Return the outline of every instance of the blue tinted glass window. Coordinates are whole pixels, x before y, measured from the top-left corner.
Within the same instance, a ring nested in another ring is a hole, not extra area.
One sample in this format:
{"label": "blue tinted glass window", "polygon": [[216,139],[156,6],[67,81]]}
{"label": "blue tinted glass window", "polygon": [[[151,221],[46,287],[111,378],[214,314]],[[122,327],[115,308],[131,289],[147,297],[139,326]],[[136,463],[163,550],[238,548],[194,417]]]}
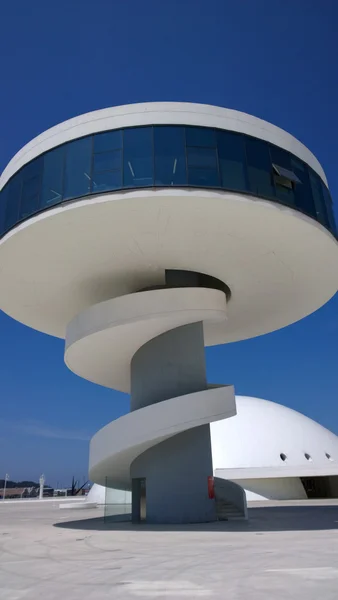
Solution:
{"label": "blue tinted glass window", "polygon": [[37,211],[39,206],[40,181],[36,178],[31,179],[22,183],[22,192],[19,219],[24,218]]}
{"label": "blue tinted glass window", "polygon": [[255,194],[270,197],[275,195],[274,187],[272,181],[272,164],[269,151],[269,147],[266,142],[247,137],[246,144],[246,150],[248,170],[248,174],[250,190]]}
{"label": "blue tinted glass window", "polygon": [[154,144],[155,166],[155,185],[167,185],[171,186],[187,184],[185,149],[184,127],[159,126],[154,128]]}
{"label": "blue tinted glass window", "polygon": [[329,224],[328,217],[324,200],[322,193],[321,178],[310,169],[310,180],[313,196],[316,211],[318,220],[321,223],[328,228]]}
{"label": "blue tinted glass window", "polygon": [[193,148],[187,148],[188,167],[204,168],[217,169],[217,160],[216,149],[210,148],[201,148],[195,147]]}
{"label": "blue tinted glass window", "polygon": [[205,128],[199,127],[186,127],[186,146],[209,147],[216,147],[216,130],[212,129]]}
{"label": "blue tinted glass window", "polygon": [[188,182],[190,185],[204,187],[219,187],[220,183],[219,182],[219,176],[217,171],[213,169],[198,169],[190,168],[188,175]]}
{"label": "blue tinted glass window", "polygon": [[336,225],[333,210],[333,206],[331,197],[328,189],[325,184],[321,181],[322,191],[322,192],[325,204],[327,216],[331,232],[332,231],[336,236]]}
{"label": "blue tinted glass window", "polygon": [[46,153],[24,166],[0,192],[0,235],[25,218],[43,209],[68,199],[124,188],[155,186],[183,186],[187,185],[204,188],[222,187],[229,190],[248,191],[263,197],[275,198],[310,215],[336,234],[335,222],[330,194],[322,180],[311,168],[288,152],[269,143],[237,133],[198,127],[156,125],[152,127],[137,127],[100,133],[65,144]]}
{"label": "blue tinted glass window", "polygon": [[154,181],[153,176],[153,132],[152,127],[145,127],[143,128],[132,128],[124,130],[124,138],[123,142],[124,154],[123,158],[124,166],[124,187],[139,187],[152,186]]}
{"label": "blue tinted glass window", "polygon": [[[276,193],[276,197],[283,202],[291,206],[295,206],[294,184],[291,182],[278,175],[274,169],[273,175]],[[292,171],[290,154],[284,150],[275,146],[270,145],[270,154],[272,163],[280,167],[287,169],[288,171]]]}
{"label": "blue tinted glass window", "polygon": [[67,199],[77,197],[90,193],[91,171],[91,163],[92,137],[90,136],[69,143],[65,145],[65,154],[64,193],[62,198]]}
{"label": "blue tinted glass window", "polygon": [[40,201],[40,205],[42,208],[54,205],[62,201],[63,187],[63,176],[65,157],[65,146],[61,146],[45,154],[43,158],[43,165],[42,188]]}
{"label": "blue tinted glass window", "polygon": [[186,127],[186,146],[188,169],[188,184],[203,187],[219,187],[220,185],[216,145],[216,131],[212,129],[193,127]]}
{"label": "blue tinted glass window", "polygon": [[291,168],[291,158],[289,153],[281,148],[278,147],[271,144],[270,147],[270,154],[272,163],[276,164],[289,170],[293,170]]}
{"label": "blue tinted glass window", "polygon": [[33,178],[37,177],[41,177],[42,167],[42,162],[43,162],[41,157],[39,157],[26,164],[23,168],[21,172],[23,182],[24,182]]}
{"label": "blue tinted glass window", "polygon": [[2,190],[0,193],[0,235],[4,235],[3,234],[5,230],[5,219],[7,200],[9,187],[7,184]]}
{"label": "blue tinted glass window", "polygon": [[6,232],[8,230],[18,222],[19,216],[19,208],[21,196],[22,182],[21,172],[19,172],[11,180],[8,185],[9,189],[8,190],[7,203],[5,215],[5,222],[4,227]]}
{"label": "blue tinted glass window", "polygon": [[246,169],[245,142],[243,136],[232,133],[219,131],[217,135],[218,139],[218,151],[221,179],[221,184],[225,189],[238,190],[244,190],[248,189]]}
{"label": "blue tinted glass window", "polygon": [[19,212],[19,219],[22,219],[36,212],[39,207],[39,200],[41,189],[41,181],[43,161],[41,157],[39,157],[31,162],[22,169],[22,190],[20,207]]}
{"label": "blue tinted glass window", "polygon": [[94,153],[105,152],[122,148],[122,130],[117,130],[115,131],[101,133],[94,135]]}
{"label": "blue tinted glass window", "polygon": [[310,183],[308,168],[302,161],[292,156],[290,162],[292,171],[296,174],[301,183],[296,183],[294,186],[295,201],[296,207],[303,211],[307,214],[315,218],[317,218],[316,210],[314,202],[313,195]]}
{"label": "blue tinted glass window", "polygon": [[106,171],[98,173],[93,173],[92,184],[92,192],[95,193],[105,192],[105,191],[117,189],[122,187],[122,174],[121,170],[119,171]]}
{"label": "blue tinted glass window", "polygon": [[115,150],[111,151],[94,154],[93,165],[93,169],[95,173],[105,171],[112,170],[121,169],[122,157],[121,150]]}

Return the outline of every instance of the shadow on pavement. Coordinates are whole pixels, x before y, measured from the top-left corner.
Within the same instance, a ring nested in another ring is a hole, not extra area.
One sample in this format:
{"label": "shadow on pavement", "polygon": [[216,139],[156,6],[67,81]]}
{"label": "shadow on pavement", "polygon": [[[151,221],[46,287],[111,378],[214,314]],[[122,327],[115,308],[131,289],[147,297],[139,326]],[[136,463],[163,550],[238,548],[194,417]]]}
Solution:
{"label": "shadow on pavement", "polygon": [[258,532],[322,530],[338,529],[338,506],[296,506],[252,507],[248,509],[249,521],[222,521],[210,523],[198,524],[170,525],[131,524],[130,515],[116,515],[109,517],[109,521],[104,521],[103,517],[54,523],[54,527],[78,530],[87,530],[146,531],[191,532],[195,531],[230,532]]}

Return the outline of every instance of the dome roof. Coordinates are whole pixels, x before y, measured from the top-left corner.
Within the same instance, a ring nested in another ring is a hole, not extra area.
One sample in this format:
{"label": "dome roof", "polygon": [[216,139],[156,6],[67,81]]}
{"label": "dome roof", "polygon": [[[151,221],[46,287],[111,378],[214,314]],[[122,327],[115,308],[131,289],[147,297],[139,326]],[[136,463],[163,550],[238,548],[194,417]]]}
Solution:
{"label": "dome roof", "polygon": [[[294,410],[273,402],[257,398],[242,396],[236,396],[237,416],[210,424],[211,434],[213,465],[214,469],[225,469],[240,470],[240,475],[260,477],[263,470],[271,472],[266,476],[281,476],[293,473],[299,475],[326,475],[338,473],[338,437],[334,434],[313,420]],[[278,469],[278,475],[274,472]]]}

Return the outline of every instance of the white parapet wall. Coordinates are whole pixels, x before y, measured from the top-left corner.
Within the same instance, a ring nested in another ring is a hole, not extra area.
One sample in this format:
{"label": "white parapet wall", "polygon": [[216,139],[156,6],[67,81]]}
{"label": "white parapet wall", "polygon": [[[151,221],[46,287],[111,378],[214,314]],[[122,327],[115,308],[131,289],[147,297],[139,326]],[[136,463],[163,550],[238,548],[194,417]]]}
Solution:
{"label": "white parapet wall", "polygon": [[113,505],[127,505],[131,504],[131,492],[129,491],[115,489],[96,484],[93,485],[88,494],[85,498],[68,498],[69,502],[61,502],[59,508],[62,509],[85,509],[101,507],[105,506],[106,504]]}

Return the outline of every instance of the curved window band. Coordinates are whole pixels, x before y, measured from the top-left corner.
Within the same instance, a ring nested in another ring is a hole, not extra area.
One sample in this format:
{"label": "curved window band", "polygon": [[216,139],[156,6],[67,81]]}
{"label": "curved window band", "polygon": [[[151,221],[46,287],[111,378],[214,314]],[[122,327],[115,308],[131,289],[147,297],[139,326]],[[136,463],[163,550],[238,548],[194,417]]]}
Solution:
{"label": "curved window band", "polygon": [[187,126],[157,125],[127,128],[94,134],[65,143],[46,152],[25,165],[9,180],[0,193],[0,237],[22,221],[53,206],[78,198],[126,189],[153,187],[192,187],[232,191],[254,195],[287,205],[303,212],[319,222],[336,236],[336,231],[331,198],[328,189],[319,176],[305,163],[290,153],[272,144],[244,134],[211,128]]}

